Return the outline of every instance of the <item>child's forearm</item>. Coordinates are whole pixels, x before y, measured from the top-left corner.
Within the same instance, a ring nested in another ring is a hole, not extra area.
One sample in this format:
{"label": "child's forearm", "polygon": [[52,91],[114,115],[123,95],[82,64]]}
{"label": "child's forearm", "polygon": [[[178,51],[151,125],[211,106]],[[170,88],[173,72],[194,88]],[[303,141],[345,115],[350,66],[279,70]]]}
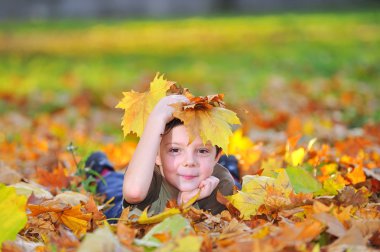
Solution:
{"label": "child's forearm", "polygon": [[157,155],[161,139],[161,135],[165,128],[166,123],[173,119],[173,115],[174,108],[170,104],[181,102],[187,102],[188,100],[185,96],[179,95],[174,95],[170,96],[167,96],[161,99],[156,105],[150,115],[131,161],[125,174],[123,188],[124,199],[128,202],[133,204],[141,202],[146,198],[152,178]]}
{"label": "child's forearm", "polygon": [[148,120],[143,133],[138,144],[134,154],[125,173],[123,187],[123,195],[125,200],[129,203],[138,203],[142,201],[146,198],[152,179],[157,154],[161,139],[161,134],[163,133],[165,126],[165,122],[151,117]]}

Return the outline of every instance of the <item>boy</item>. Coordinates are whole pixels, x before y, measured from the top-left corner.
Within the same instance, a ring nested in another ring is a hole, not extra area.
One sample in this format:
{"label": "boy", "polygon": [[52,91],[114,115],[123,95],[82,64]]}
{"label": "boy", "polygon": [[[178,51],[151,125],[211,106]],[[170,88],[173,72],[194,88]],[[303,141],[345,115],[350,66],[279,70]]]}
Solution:
{"label": "boy", "polygon": [[150,114],[141,137],[134,154],[124,175],[123,192],[124,199],[123,207],[132,206],[142,210],[150,205],[149,213],[156,214],[164,210],[167,200],[175,198],[178,204],[186,203],[199,192],[199,197],[194,206],[210,211],[214,214],[219,213],[226,208],[215,199],[217,190],[226,195],[232,194],[234,181],[228,170],[217,163],[221,155],[221,149],[208,143],[204,144],[198,135],[191,143],[186,129],[180,120],[173,117],[174,108],[169,105],[181,102],[187,103],[188,99],[181,95],[170,95],[161,99]]}

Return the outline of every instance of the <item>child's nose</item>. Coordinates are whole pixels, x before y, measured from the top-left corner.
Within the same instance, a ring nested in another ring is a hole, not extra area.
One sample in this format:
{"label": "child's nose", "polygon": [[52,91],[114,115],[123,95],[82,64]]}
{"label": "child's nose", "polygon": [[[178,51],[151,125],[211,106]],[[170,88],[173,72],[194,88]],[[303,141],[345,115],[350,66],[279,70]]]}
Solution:
{"label": "child's nose", "polygon": [[184,162],[184,166],[187,167],[193,167],[197,165],[196,157],[195,156],[191,154],[187,154],[185,159]]}

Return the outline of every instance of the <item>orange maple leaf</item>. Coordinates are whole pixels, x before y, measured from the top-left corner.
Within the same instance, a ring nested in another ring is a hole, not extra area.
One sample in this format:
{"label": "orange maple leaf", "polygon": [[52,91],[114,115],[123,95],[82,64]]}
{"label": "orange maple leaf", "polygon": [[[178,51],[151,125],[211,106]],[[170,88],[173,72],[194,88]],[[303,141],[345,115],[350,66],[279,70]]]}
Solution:
{"label": "orange maple leaf", "polygon": [[68,187],[72,178],[68,175],[66,169],[62,167],[59,167],[50,172],[40,168],[37,168],[36,174],[37,178],[37,180],[40,184],[50,188],[52,189],[55,188],[59,188],[59,189]]}
{"label": "orange maple leaf", "polygon": [[347,173],[346,176],[352,184],[357,184],[366,180],[366,178],[365,174],[361,165],[356,166],[351,172]]}
{"label": "orange maple leaf", "polygon": [[124,208],[117,224],[117,226],[116,233],[119,240],[123,245],[129,248],[131,248],[135,237],[137,233],[137,230],[133,228],[127,223],[125,223],[128,218],[129,212],[129,208]]}
{"label": "orange maple leaf", "polygon": [[99,211],[97,206],[92,195],[91,194],[88,201],[84,206],[87,211],[87,212],[92,213],[92,227],[90,228],[95,229],[97,224],[97,223],[105,219],[107,217],[100,211]]}
{"label": "orange maple leaf", "polygon": [[114,143],[105,145],[102,149],[105,153],[113,165],[116,170],[123,169],[127,166],[130,161],[135,150],[137,145],[137,141],[127,141],[121,143],[117,145],[113,144]]}
{"label": "orange maple leaf", "polygon": [[70,205],[57,201],[52,200],[52,201],[43,202],[46,204],[44,205],[33,205],[29,204],[28,207],[31,212],[28,216],[37,216],[43,213],[50,212],[57,213],[57,216],[61,223],[70,228],[77,237],[81,237],[82,235],[86,233],[87,229],[88,223],[91,219],[92,214],[88,213],[83,213],[81,210],[81,205],[79,205],[72,207]]}
{"label": "orange maple leaf", "polygon": [[78,205],[64,211],[60,217],[60,218],[65,225],[72,230],[77,237],[81,237],[82,235],[86,233],[88,224],[91,219],[92,214],[88,213],[83,213],[81,210],[81,205]]}
{"label": "orange maple leaf", "polygon": [[278,246],[278,248],[289,246],[299,246],[311,241],[321,233],[325,229],[324,225],[320,222],[316,220],[312,219],[306,219],[305,221],[294,223],[290,223],[284,222],[280,223],[280,227],[281,227],[280,231],[276,236],[272,238],[273,245]]}

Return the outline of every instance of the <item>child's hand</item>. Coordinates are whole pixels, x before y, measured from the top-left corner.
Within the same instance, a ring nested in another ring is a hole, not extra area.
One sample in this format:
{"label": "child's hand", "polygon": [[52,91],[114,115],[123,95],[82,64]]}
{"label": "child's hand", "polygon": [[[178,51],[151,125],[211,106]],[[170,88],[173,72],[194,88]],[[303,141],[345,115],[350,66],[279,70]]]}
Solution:
{"label": "child's hand", "polygon": [[201,191],[200,195],[199,200],[204,198],[210,196],[219,183],[219,179],[218,178],[214,176],[211,176],[201,182],[199,186],[199,187]]}
{"label": "child's hand", "polygon": [[211,176],[204,180],[200,183],[199,187],[191,191],[181,192],[179,193],[177,201],[178,205],[184,204],[187,202],[196,195],[199,191],[200,189],[200,195],[197,200],[200,200],[209,196],[210,196],[219,183],[219,179],[217,177]]}
{"label": "child's hand", "polygon": [[181,95],[171,95],[163,98],[157,103],[150,115],[150,119],[154,120],[154,122],[161,122],[165,124],[169,122],[169,121],[173,119],[173,116],[174,108],[169,105],[181,102],[187,103],[190,101],[185,96]]}
{"label": "child's hand", "polygon": [[177,204],[180,205],[185,204],[197,194],[200,190],[201,189],[197,188],[191,191],[180,192],[177,199]]}

